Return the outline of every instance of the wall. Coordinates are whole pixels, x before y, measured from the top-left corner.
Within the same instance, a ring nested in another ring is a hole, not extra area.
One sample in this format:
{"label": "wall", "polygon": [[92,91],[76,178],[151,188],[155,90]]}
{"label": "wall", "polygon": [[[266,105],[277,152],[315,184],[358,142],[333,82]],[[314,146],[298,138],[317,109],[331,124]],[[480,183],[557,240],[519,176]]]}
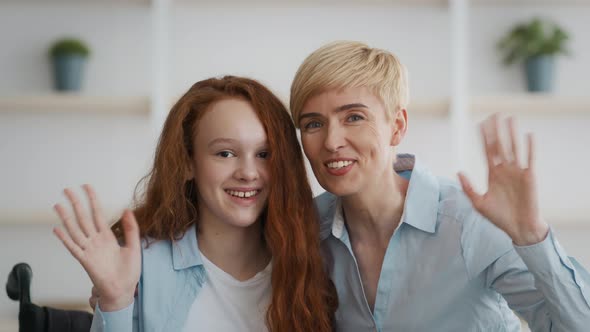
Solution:
{"label": "wall", "polygon": [[[290,82],[299,64],[308,53],[324,43],[336,39],[355,39],[396,52],[409,69],[411,90],[414,97],[439,97],[450,95],[450,54],[449,15],[446,7],[360,6],[321,7],[281,6],[271,9],[264,6],[183,6],[172,9],[169,69],[171,95],[179,95],[194,82],[212,75],[231,74],[252,76],[271,86],[278,94],[287,99]],[[93,182],[107,207],[122,207],[130,201],[134,185],[148,169],[154,146],[149,119],[139,116],[78,115],[70,114],[0,114],[0,211],[26,209],[48,211],[55,202],[64,201],[59,191],[66,186]],[[0,3],[0,79],[0,96],[49,93],[51,84],[45,51],[51,40],[74,31],[91,44],[93,55],[88,67],[85,93],[93,95],[149,95],[151,72],[150,9],[144,6],[109,4],[46,4],[31,2],[23,4]],[[470,24],[470,90],[477,95],[522,91],[519,69],[501,67],[492,47],[498,37],[516,20],[537,12],[554,17],[573,32],[572,57],[561,58],[557,93],[565,95],[583,95],[587,85],[585,81],[590,69],[590,45],[584,35],[590,28],[587,18],[590,13],[590,7],[557,9],[547,6],[534,11],[524,6],[474,9]],[[542,204],[550,207],[553,219],[572,211],[573,220],[579,218],[585,211],[583,197],[590,197],[587,177],[583,175],[590,165],[590,157],[586,148],[590,135],[586,130],[590,115],[559,117],[519,117],[524,128],[538,134],[538,152]],[[0,282],[4,282],[11,266],[20,261],[28,261],[34,270],[33,299],[39,301],[86,301],[90,287],[87,276],[52,235],[50,225],[0,226]],[[412,115],[410,109],[410,130],[400,150],[415,152],[440,175],[453,176],[455,171],[449,158],[451,128],[444,118]],[[590,267],[590,254],[584,240],[590,233],[586,226],[556,226],[564,247]],[[474,129],[469,143],[470,163],[464,167],[483,185],[485,177],[478,137]],[[0,295],[0,317],[16,317],[17,305]],[[473,129],[480,117],[473,116]],[[316,194],[322,190],[314,184]]]}

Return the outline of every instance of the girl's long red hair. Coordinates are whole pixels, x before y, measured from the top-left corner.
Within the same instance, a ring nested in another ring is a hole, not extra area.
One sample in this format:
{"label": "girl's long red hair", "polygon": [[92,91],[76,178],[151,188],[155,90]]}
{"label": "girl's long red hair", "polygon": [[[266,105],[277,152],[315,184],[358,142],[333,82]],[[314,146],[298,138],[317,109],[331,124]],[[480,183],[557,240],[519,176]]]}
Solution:
{"label": "girl's long red hair", "polygon": [[268,329],[273,332],[300,331],[328,332],[333,330],[332,324],[337,303],[335,290],[325,271],[320,254],[319,226],[307,177],[301,150],[292,121],[285,107],[277,97],[260,83],[250,79],[230,76],[220,78],[212,78],[195,83],[178,101],[171,110],[166,120],[157,146],[153,168],[140,182],[136,191],[136,208],[134,212],[139,224],[141,236],[156,240],[178,240],[192,224],[198,225],[197,195],[194,180],[187,181],[187,174],[191,174],[190,166],[193,155],[193,140],[199,119],[215,101],[230,98],[245,99],[251,103],[266,131],[270,154],[270,187],[267,208],[262,212],[264,239],[272,255],[273,262],[272,277],[272,298],[266,317]]}

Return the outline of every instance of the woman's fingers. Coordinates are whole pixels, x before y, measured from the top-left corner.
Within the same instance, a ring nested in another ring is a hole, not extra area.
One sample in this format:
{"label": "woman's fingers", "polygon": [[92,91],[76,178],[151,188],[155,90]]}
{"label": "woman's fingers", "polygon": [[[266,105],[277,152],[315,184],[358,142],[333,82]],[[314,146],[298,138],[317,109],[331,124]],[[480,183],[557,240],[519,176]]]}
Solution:
{"label": "woman's fingers", "polygon": [[514,118],[510,117],[506,120],[506,121],[509,133],[511,151],[510,152],[512,162],[516,164],[516,165],[520,167],[519,159],[518,142],[516,130],[516,127]]}
{"label": "woman's fingers", "polygon": [[86,193],[88,197],[92,214],[92,220],[93,218],[95,228],[99,232],[106,230],[108,227],[105,221],[104,215],[103,215],[101,206],[96,194],[92,186],[86,184],[82,186]]}
{"label": "woman's fingers", "polygon": [[488,165],[488,169],[491,171],[495,166],[494,155],[488,138],[486,132],[485,123],[484,123],[480,125],[480,129],[483,141],[484,146],[484,150],[485,152]]}
{"label": "woman's fingers", "polygon": [[499,132],[498,119],[498,114],[494,114],[489,118],[488,125],[488,133],[489,137],[488,141],[490,142],[493,155],[495,159],[495,163],[498,164],[506,162],[507,158],[504,147],[501,141]]}
{"label": "woman's fingers", "polygon": [[89,221],[84,210],[84,208],[81,202],[78,198],[76,194],[68,188],[64,189],[64,193],[70,202],[74,211],[77,220],[80,227],[86,236],[91,236],[96,233],[96,229],[94,225]]}
{"label": "woman's fingers", "polygon": [[466,175],[459,171],[458,176],[459,180],[463,190],[472,203],[472,204],[476,209],[480,208],[483,197],[476,192],[473,188],[473,187],[470,181],[466,176]]}
{"label": "woman's fingers", "polygon": [[67,213],[65,208],[61,204],[57,204],[53,207],[62,221],[62,223],[66,229],[69,236],[79,247],[84,248],[88,240],[86,236],[80,229],[78,225],[72,220],[71,215]]}
{"label": "woman's fingers", "polygon": [[[520,168],[521,164],[519,158],[518,137],[514,118],[510,117],[506,118],[506,128],[508,133],[507,137],[500,135],[500,129],[498,123],[498,115],[494,114],[482,123],[481,127],[481,131],[484,143],[488,165],[490,168],[506,162],[513,163]],[[531,147],[532,142],[529,137],[529,164],[532,162]]]}

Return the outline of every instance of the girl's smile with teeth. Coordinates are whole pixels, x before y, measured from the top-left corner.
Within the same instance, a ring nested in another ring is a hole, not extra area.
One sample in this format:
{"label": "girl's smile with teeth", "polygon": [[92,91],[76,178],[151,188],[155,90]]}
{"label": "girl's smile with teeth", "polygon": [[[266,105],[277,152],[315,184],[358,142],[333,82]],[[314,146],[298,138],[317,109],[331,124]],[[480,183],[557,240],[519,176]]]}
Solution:
{"label": "girl's smile with teeth", "polygon": [[242,191],[234,190],[226,190],[227,193],[232,196],[242,198],[248,198],[257,195],[259,192],[259,190]]}

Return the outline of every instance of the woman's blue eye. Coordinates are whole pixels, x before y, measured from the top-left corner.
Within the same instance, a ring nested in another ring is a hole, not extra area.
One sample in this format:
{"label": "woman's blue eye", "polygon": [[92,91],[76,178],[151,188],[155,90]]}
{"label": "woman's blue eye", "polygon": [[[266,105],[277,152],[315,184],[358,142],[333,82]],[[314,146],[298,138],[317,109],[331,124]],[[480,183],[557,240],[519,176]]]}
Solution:
{"label": "woman's blue eye", "polygon": [[235,156],[232,152],[228,151],[222,151],[218,153],[217,154],[217,155],[223,158],[229,158]]}
{"label": "woman's blue eye", "polygon": [[354,122],[359,121],[364,119],[363,117],[359,115],[354,114],[348,117],[348,119],[349,122]]}
{"label": "woman's blue eye", "polygon": [[304,129],[312,129],[319,128],[323,125],[320,122],[316,121],[312,121],[306,124],[305,123]]}

